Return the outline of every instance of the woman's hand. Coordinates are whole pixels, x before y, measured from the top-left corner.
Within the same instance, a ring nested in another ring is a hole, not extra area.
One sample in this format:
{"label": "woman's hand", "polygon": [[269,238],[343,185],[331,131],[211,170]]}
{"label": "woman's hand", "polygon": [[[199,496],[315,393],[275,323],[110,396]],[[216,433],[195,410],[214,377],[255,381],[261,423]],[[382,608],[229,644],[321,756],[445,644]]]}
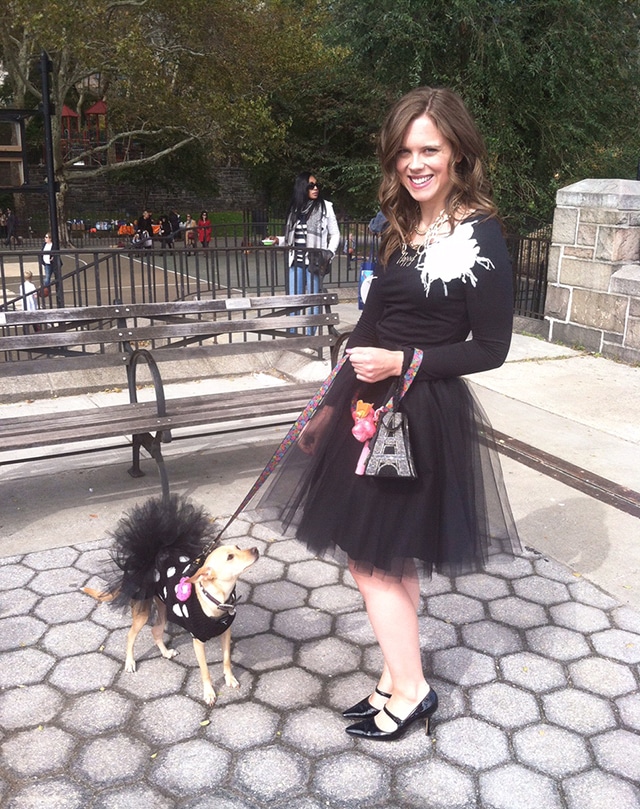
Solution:
{"label": "woman's hand", "polygon": [[374,383],[393,376],[399,376],[402,372],[405,354],[401,351],[393,351],[372,347],[357,347],[346,351],[356,374],[357,379],[369,383]]}

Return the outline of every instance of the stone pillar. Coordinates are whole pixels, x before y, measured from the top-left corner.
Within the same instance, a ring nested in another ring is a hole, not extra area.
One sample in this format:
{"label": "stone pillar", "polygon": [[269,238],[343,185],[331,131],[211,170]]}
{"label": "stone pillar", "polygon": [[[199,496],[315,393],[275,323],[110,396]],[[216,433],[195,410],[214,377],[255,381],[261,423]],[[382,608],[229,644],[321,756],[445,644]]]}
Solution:
{"label": "stone pillar", "polygon": [[640,182],[631,180],[587,179],[561,189],[557,193],[549,261],[547,293],[545,312],[549,340],[587,349],[625,362],[640,362]]}

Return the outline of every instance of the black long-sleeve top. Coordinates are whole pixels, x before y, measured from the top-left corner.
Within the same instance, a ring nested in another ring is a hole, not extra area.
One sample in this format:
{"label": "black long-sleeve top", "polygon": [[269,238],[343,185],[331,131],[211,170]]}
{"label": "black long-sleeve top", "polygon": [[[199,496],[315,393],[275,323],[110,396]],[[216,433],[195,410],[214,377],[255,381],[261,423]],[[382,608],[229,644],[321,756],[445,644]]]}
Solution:
{"label": "black long-sleeve top", "polygon": [[[417,379],[433,379],[464,375],[497,367],[504,362],[510,346],[513,316],[513,281],[511,264],[499,222],[475,214],[458,224],[453,233],[430,246],[423,255],[423,267],[419,254],[409,266],[398,264],[402,254],[398,249],[385,268],[378,267],[371,283],[362,315],[348,342],[348,347],[372,346],[405,351],[405,366],[415,347],[425,352]],[[407,247],[409,258],[416,253]]]}

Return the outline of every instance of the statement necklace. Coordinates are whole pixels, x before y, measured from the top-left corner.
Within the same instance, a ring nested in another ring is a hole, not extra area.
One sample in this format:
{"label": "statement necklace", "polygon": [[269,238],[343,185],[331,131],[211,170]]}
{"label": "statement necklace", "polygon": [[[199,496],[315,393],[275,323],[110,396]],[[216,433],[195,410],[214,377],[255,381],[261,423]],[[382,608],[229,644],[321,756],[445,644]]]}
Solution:
{"label": "statement necklace", "polygon": [[[420,236],[424,236],[424,240],[417,244],[402,242],[401,255],[398,261],[398,266],[409,266],[426,251],[433,242],[440,229],[449,221],[449,216],[444,208],[432,223],[422,232],[416,227],[411,231]],[[414,253],[408,252],[410,247]]]}

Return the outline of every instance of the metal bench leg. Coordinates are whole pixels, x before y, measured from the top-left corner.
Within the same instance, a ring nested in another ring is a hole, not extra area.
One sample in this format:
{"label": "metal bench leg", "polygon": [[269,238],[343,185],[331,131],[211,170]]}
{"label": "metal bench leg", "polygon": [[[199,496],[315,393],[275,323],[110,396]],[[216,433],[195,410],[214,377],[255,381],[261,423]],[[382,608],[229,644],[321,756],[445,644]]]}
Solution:
{"label": "metal bench leg", "polygon": [[140,466],[140,450],[143,443],[141,435],[133,435],[132,452],[132,465],[128,472],[131,477],[137,478],[145,476],[145,475]]}
{"label": "metal bench leg", "polygon": [[140,467],[140,449],[144,448],[155,461],[157,465],[161,484],[163,500],[168,501],[169,495],[169,484],[168,477],[161,449],[161,443],[165,434],[160,431],[153,436],[149,433],[139,434],[133,436],[132,450],[132,465],[128,472],[132,477],[136,478],[146,476]]}
{"label": "metal bench leg", "polygon": [[162,433],[158,432],[154,438],[152,444],[152,449],[151,454],[156,462],[160,478],[163,500],[166,504],[169,500],[170,495],[168,475],[166,469],[163,456],[161,450],[161,445]]}
{"label": "metal bench leg", "polygon": [[[170,497],[168,477],[161,450],[161,442],[167,443],[171,441],[171,431],[159,431],[153,436],[149,433],[133,435],[132,452],[132,466],[128,471],[132,477],[141,477],[145,474],[140,467],[140,448],[144,448],[156,462],[159,472],[163,498],[166,503]],[[151,373],[154,386],[158,416],[162,417],[166,415],[166,405],[163,384],[158,367],[150,352],[145,349],[137,349],[131,353],[127,367],[127,372],[130,402],[137,403],[136,374],[137,363],[142,359],[146,362]]]}

